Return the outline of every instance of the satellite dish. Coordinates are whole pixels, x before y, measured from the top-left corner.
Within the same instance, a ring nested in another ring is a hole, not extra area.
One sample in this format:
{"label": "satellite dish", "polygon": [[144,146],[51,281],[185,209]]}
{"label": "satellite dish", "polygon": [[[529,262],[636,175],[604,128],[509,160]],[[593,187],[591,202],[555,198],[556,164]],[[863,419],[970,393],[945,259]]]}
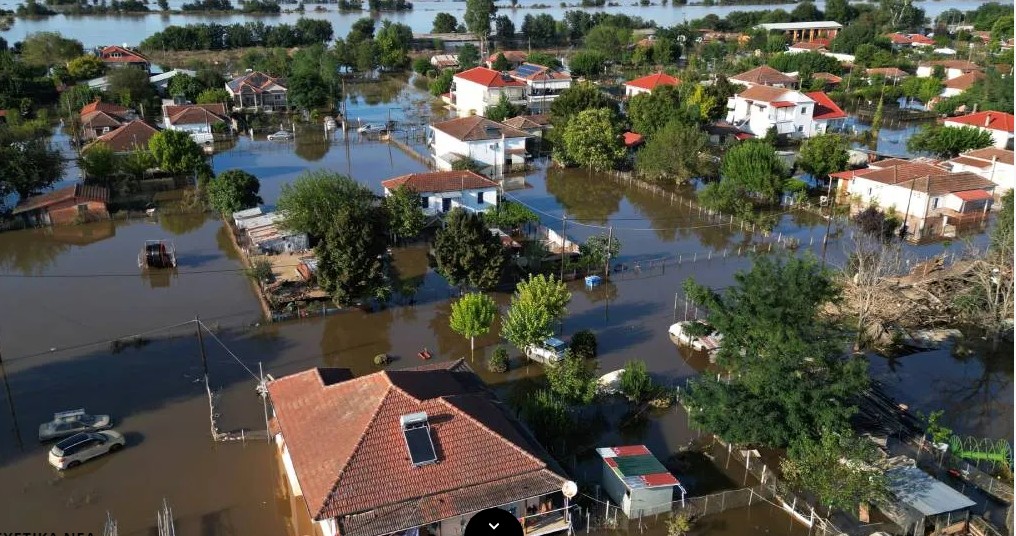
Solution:
{"label": "satellite dish", "polygon": [[578,488],[576,483],[572,481],[566,481],[562,486],[561,490],[564,496],[570,499],[576,496],[578,492]]}

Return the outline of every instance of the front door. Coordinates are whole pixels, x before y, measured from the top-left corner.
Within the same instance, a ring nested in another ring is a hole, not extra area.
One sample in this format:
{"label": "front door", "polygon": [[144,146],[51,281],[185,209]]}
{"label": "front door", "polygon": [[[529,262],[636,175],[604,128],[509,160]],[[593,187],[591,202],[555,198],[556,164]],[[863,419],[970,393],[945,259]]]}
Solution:
{"label": "front door", "polygon": [[447,212],[451,210],[451,206],[452,200],[451,198],[443,198],[442,201],[442,212]]}

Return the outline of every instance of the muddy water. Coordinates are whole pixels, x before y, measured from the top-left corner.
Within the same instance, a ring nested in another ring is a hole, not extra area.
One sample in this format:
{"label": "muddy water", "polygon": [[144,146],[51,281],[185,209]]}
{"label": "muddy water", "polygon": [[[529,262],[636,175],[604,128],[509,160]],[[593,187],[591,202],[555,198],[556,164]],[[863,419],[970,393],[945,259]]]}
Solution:
{"label": "muddy water", "polygon": [[[126,535],[150,530],[155,509],[164,497],[172,505],[182,531],[215,534],[282,534],[291,512],[276,486],[276,466],[266,443],[213,444],[209,439],[208,405],[201,382],[201,359],[191,325],[148,335],[148,343],[113,354],[107,340],[201,317],[219,331],[223,341],[254,374],[260,365],[277,377],[314,366],[350,367],[357,375],[374,371],[373,356],[383,352],[394,356],[393,368],[417,365],[416,353],[425,346],[439,359],[469,358],[480,375],[509,397],[537,379],[542,369],[516,358],[511,372],[499,376],[486,371],[483,362],[497,342],[493,335],[478,339],[476,356],[470,356],[468,341],[450,331],[446,323],[453,290],[428,267],[424,243],[400,248],[394,253],[400,276],[400,297],[392,307],[250,328],[260,312],[221,222],[200,215],[0,234],[0,319],[0,343],[7,381],[0,409],[0,481],[19,484],[0,487],[0,529],[98,532],[108,510]],[[689,191],[664,197],[579,171],[548,171],[539,166],[526,177],[529,187],[508,193],[539,211],[544,222],[579,240],[612,227],[624,246],[619,260],[631,270],[613,276],[609,284],[590,290],[575,282],[562,334],[592,328],[600,339],[600,372],[614,371],[630,359],[643,359],[661,380],[680,383],[708,365],[703,356],[685,354],[667,339],[666,326],[685,315],[680,286],[688,276],[718,288],[729,284],[733,273],[751,266],[745,253],[760,236],[703,215],[683,202]],[[214,157],[216,171],[239,167],[259,175],[266,203],[275,203],[281,186],[306,169],[323,168],[348,173],[378,192],[383,178],[421,169],[420,164],[390,146],[357,138],[325,140],[323,131],[299,134],[294,144],[241,139],[235,148]],[[35,443],[35,428],[53,412],[77,407],[111,413],[130,442],[126,451],[60,475],[45,464],[45,448]],[[206,336],[207,356],[220,430],[264,429],[264,414],[249,372]],[[625,412],[607,406],[594,445],[643,442],[663,457],[697,439],[682,411],[665,412],[635,426],[620,426]],[[743,514],[728,512],[705,525],[708,534],[795,533],[786,516],[755,508]],[[177,273],[142,276],[136,266],[136,253],[145,239],[172,239],[181,258]],[[935,353],[941,382],[959,365],[970,368],[962,380],[974,386],[983,371],[1011,394],[1011,370],[975,358],[961,361]],[[782,216],[775,233],[795,237],[818,255],[825,223],[812,214],[793,213]],[[385,98],[364,97],[355,104],[364,118],[416,113],[411,91]],[[701,493],[741,484],[708,471],[691,470],[681,475]],[[976,399],[988,419],[1011,418],[1012,408],[985,396]],[[843,244],[835,239],[826,250],[831,263],[842,258]],[[595,471],[587,456],[577,461],[581,477],[592,477]],[[927,382],[916,376],[898,386],[908,391]],[[929,406],[942,405],[935,388],[925,390]],[[928,355],[906,357],[922,368]],[[959,397],[946,411],[960,411],[964,399]],[[503,307],[509,296],[495,296]]]}

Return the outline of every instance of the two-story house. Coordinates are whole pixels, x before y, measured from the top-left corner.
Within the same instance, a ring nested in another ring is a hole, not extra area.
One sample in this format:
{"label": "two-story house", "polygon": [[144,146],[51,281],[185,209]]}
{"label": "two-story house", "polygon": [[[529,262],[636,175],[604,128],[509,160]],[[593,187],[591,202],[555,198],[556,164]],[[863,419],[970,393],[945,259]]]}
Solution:
{"label": "two-story house", "polygon": [[990,147],[966,152],[944,163],[952,172],[972,172],[996,184],[995,193],[1002,194],[1016,187],[1016,167],[1014,167],[1014,151]]}
{"label": "two-story house", "polygon": [[234,109],[260,109],[268,111],[277,110],[285,110],[288,106],[288,90],[282,79],[257,71],[253,71],[226,82],[225,88],[233,101]]}
{"label": "two-story house", "polygon": [[187,131],[197,143],[203,143],[213,141],[213,128],[229,128],[229,121],[225,105],[221,103],[208,104],[163,105],[163,128],[170,130]]}
{"label": "two-story house", "polygon": [[568,502],[561,491],[568,482],[562,470],[522,424],[493,395],[462,359],[434,363],[410,369],[383,371],[355,378],[348,369],[316,368],[269,381],[267,387],[274,415],[270,425],[288,491],[307,510],[295,512],[294,524],[321,536],[462,536],[467,522],[478,511],[497,506],[520,520],[522,536],[540,536],[571,530]]}
{"label": "two-story house", "polygon": [[786,88],[796,87],[799,82],[798,78],[779,71],[767,65],[763,65],[758,67],[736,75],[730,76],[727,80],[733,83],[749,87],[757,86],[759,85]]}
{"label": "two-story house", "polygon": [[943,124],[952,127],[974,127],[989,133],[992,137],[995,148],[1014,150],[1014,114],[995,111],[984,111],[966,115],[946,119]]}
{"label": "two-story house", "polygon": [[624,84],[625,90],[625,97],[630,98],[639,94],[651,94],[657,87],[664,86],[676,86],[680,84],[681,80],[661,71],[628,81]]}
{"label": "two-story house", "polygon": [[478,116],[467,116],[437,123],[430,125],[430,144],[433,152],[436,167],[440,170],[450,171],[456,161],[469,159],[482,165],[493,168],[493,173],[499,173],[508,168],[524,165],[527,156],[526,145],[527,133],[512,127]]}
{"label": "two-story house", "polygon": [[395,190],[401,187],[409,188],[420,196],[421,204],[426,215],[431,216],[446,213],[456,208],[461,208],[471,212],[483,212],[498,207],[498,183],[474,172],[466,170],[458,171],[456,170],[408,174],[382,181],[385,196],[389,196]]}
{"label": "two-story house", "polygon": [[123,46],[112,45],[101,48],[98,53],[98,56],[107,69],[126,67],[131,67],[140,69],[147,73],[150,72],[151,64],[150,60],[146,57],[138,52]]}
{"label": "two-story house", "polygon": [[89,141],[108,133],[131,121],[137,117],[133,111],[123,106],[96,100],[82,107],[79,113],[82,140]]}
{"label": "two-story house", "polygon": [[148,151],[149,141],[160,130],[141,119],[135,119],[96,138],[82,149],[83,153],[98,144],[103,144],[110,148],[114,154],[125,154],[137,151]]}
{"label": "two-story house", "polygon": [[518,80],[507,74],[484,67],[476,67],[454,75],[451,93],[452,104],[460,117],[475,115],[484,116],[487,109],[497,105],[503,94],[513,105],[528,106],[528,101],[526,96],[527,82]]}
{"label": "two-story house", "polygon": [[765,135],[773,127],[778,135],[793,137],[810,137],[816,133],[816,127],[813,117],[815,109],[815,101],[804,94],[794,90],[760,85],[754,85],[742,91],[728,100],[726,121],[743,131],[760,137]]}
{"label": "two-story house", "polygon": [[572,81],[571,73],[536,64],[524,63],[508,73],[510,77],[526,84],[525,94],[529,111],[536,113],[547,113],[551,103],[565,90],[571,87]]}
{"label": "two-story house", "polygon": [[967,74],[975,72],[983,72],[984,68],[972,62],[965,60],[953,59],[951,60],[939,60],[920,63],[917,68],[916,72],[916,76],[921,77],[928,77],[933,76],[936,67],[940,67],[944,70],[945,78],[948,80]]}

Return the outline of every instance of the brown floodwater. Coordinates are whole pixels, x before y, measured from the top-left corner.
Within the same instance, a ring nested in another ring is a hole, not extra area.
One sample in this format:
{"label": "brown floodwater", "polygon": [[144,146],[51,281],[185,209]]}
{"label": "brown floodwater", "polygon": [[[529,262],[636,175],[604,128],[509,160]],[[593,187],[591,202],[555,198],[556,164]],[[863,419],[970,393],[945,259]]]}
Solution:
{"label": "brown floodwater", "polygon": [[[201,380],[201,358],[192,325],[172,327],[200,316],[255,375],[259,364],[276,377],[315,366],[348,367],[358,375],[375,371],[374,354],[392,354],[396,368],[418,365],[417,352],[426,346],[438,359],[467,358],[478,374],[509,398],[525,392],[543,370],[516,357],[508,374],[490,374],[483,363],[498,342],[494,334],[479,338],[473,357],[467,340],[449,330],[447,318],[454,291],[428,267],[425,243],[396,248],[395,257],[400,276],[399,297],[388,307],[261,326],[259,307],[221,221],[200,214],[0,233],[0,345],[5,383],[0,386],[0,506],[0,530],[99,532],[108,512],[118,521],[121,534],[149,533],[163,498],[172,506],[181,533],[270,535],[286,534],[290,505],[280,490],[272,450],[265,442],[212,443],[209,434],[209,408]],[[620,368],[630,359],[643,359],[657,378],[677,385],[707,366],[704,358],[673,346],[665,330],[685,313],[681,283],[689,277],[716,288],[731,284],[733,273],[751,266],[746,252],[761,236],[702,214],[686,204],[690,191],[661,196],[583,171],[546,170],[539,166],[526,176],[527,187],[508,194],[540,211],[545,224],[558,228],[567,214],[567,235],[580,240],[611,228],[624,244],[618,261],[630,268],[596,289],[571,282],[573,297],[561,330],[566,337],[581,329],[593,329],[599,340],[601,374]],[[917,407],[942,408],[954,425],[970,422],[976,432],[1002,438],[1007,428],[983,423],[1012,421],[1012,344],[1007,365],[979,350],[962,360],[945,352],[913,354],[890,364],[874,357],[873,368],[905,400]],[[239,167],[259,175],[266,204],[274,203],[282,186],[309,168],[346,172],[379,193],[381,179],[423,169],[419,163],[392,146],[358,139],[324,138],[299,136],[294,144],[239,139],[235,147],[212,158],[217,171]],[[57,411],[79,407],[110,414],[129,442],[125,451],[61,474],[47,465],[46,447],[35,442],[36,427]],[[621,407],[612,403],[601,408],[589,447],[640,441],[664,459],[702,437],[689,427],[684,411],[670,409],[631,425]],[[210,337],[204,337],[219,429],[264,429],[264,412],[251,374]],[[695,534],[796,534],[803,530],[784,514],[762,505],[703,519]],[[417,115],[419,92],[403,90],[358,99],[359,112],[368,119]],[[794,237],[819,256],[826,223],[813,214],[792,212],[782,216],[773,236]],[[695,495],[743,485],[743,480],[700,458],[679,475]],[[137,252],[147,238],[173,241],[180,259],[177,271],[142,274],[136,264]],[[596,461],[585,451],[569,461],[580,479],[593,479]],[[138,345],[115,351],[109,340],[150,331]],[[831,264],[843,258],[843,245],[833,239],[826,251]],[[948,395],[950,385],[976,393]],[[509,296],[496,293],[497,302],[504,307]]]}

